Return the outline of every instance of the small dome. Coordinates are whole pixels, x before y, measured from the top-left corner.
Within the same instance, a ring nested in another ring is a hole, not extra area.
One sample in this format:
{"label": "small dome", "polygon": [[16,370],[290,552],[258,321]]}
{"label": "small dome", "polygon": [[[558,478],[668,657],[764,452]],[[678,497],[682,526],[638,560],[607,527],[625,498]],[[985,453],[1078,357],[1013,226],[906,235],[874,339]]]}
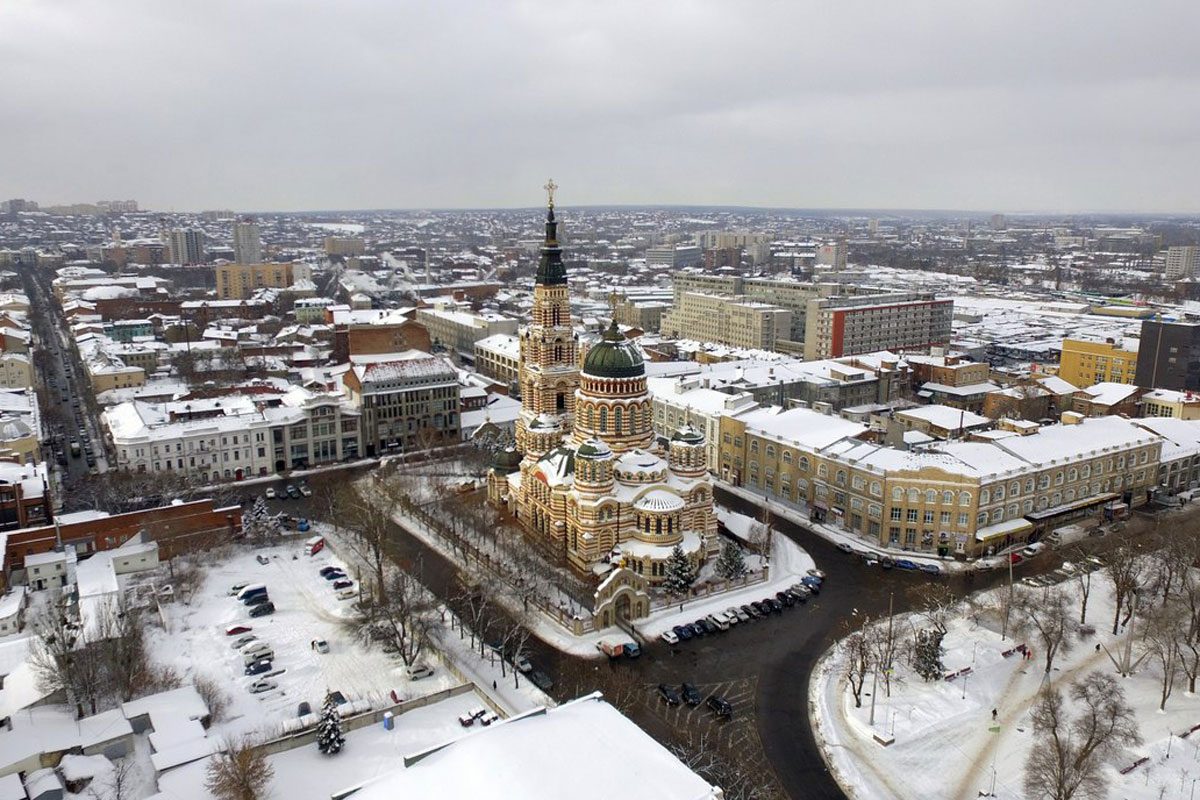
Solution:
{"label": "small dome", "polygon": [[668,491],[661,489],[655,489],[648,492],[635,502],[634,509],[658,513],[672,512],[682,509],[685,504],[682,498]]}
{"label": "small dome", "polygon": [[602,340],[590,349],[585,358],[582,371],[589,376],[605,378],[629,378],[645,376],[644,360],[639,346],[623,337],[614,321],[604,333]]}
{"label": "small dome", "polygon": [[690,424],[685,424],[676,430],[671,439],[674,442],[679,442],[689,444],[704,444],[704,435]]}
{"label": "small dome", "polygon": [[561,428],[561,421],[544,413],[534,418],[529,425],[530,429],[541,429],[552,430]]}
{"label": "small dome", "polygon": [[608,446],[603,442],[593,438],[582,443],[577,450],[577,456],[579,457],[598,460],[610,457],[613,453]]}
{"label": "small dome", "polygon": [[496,472],[505,474],[517,471],[520,467],[522,456],[515,448],[506,448],[495,453],[492,460],[492,467]]}

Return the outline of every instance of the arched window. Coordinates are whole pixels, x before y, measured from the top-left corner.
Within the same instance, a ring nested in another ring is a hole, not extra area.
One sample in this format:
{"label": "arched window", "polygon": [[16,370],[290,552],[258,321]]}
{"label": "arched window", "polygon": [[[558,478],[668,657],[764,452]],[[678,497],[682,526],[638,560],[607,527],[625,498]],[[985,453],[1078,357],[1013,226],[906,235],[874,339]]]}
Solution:
{"label": "arched window", "polygon": [[874,496],[881,496],[881,483],[878,481],[872,481],[870,485],[870,493]]}
{"label": "arched window", "polygon": [[599,432],[606,433],[608,429],[608,420],[607,407],[601,406],[599,410]]}
{"label": "arched window", "polygon": [[929,504],[936,503],[937,498],[937,494],[936,490],[928,489],[925,493],[925,502]]}
{"label": "arched window", "polygon": [[979,501],[981,505],[987,505],[990,501],[990,492],[987,488],[980,491],[980,497]]}
{"label": "arched window", "polygon": [[614,430],[619,436],[623,431],[622,406],[616,406],[614,409]]}
{"label": "arched window", "polygon": [[629,425],[631,433],[637,433],[639,430],[640,418],[638,406],[635,405],[630,407],[629,412]]}
{"label": "arched window", "polygon": [[835,480],[838,485],[844,486],[846,482],[846,474],[845,470],[838,470],[835,477]]}
{"label": "arched window", "polygon": [[783,451],[782,457],[783,463],[788,464],[792,464],[793,460],[791,451]]}
{"label": "arched window", "polygon": [[590,405],[586,405],[584,409],[585,427],[589,429],[593,429],[594,420],[593,419],[593,407]]}
{"label": "arched window", "polygon": [[962,491],[959,495],[959,504],[963,506],[969,506],[972,501],[972,496],[970,492]]}
{"label": "arched window", "polygon": [[952,505],[954,502],[954,493],[948,490],[942,492],[942,504],[947,505]]}
{"label": "arched window", "polygon": [[894,501],[902,501],[904,496],[904,492],[903,488],[898,486],[893,488],[892,496]]}
{"label": "arched window", "polygon": [[805,472],[809,471],[809,462],[807,457],[801,456],[798,465],[801,470]]}
{"label": "arched window", "polygon": [[1010,485],[1009,490],[1009,494],[1013,497],[1017,497],[1020,493],[1020,481],[1013,481]]}
{"label": "arched window", "polygon": [[915,503],[919,502],[920,496],[920,491],[914,487],[909,487],[907,494],[907,501],[910,503]]}
{"label": "arched window", "polygon": [[750,445],[750,452],[753,454],[757,454],[759,451],[759,445],[757,440],[751,440]]}
{"label": "arched window", "polygon": [[776,451],[774,446],[769,443],[766,447],[765,453],[767,458],[774,458],[776,454]]}

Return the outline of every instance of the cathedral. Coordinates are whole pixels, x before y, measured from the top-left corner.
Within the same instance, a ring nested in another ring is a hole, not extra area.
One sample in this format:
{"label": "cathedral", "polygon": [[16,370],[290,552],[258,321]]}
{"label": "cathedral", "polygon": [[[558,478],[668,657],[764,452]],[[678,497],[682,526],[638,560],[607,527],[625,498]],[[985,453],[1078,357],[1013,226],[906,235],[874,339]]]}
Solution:
{"label": "cathedral", "polygon": [[507,508],[523,527],[580,573],[602,576],[623,566],[654,586],[664,580],[668,555],[679,544],[696,569],[718,549],[712,482],[707,470],[704,436],[690,425],[677,430],[665,447],[656,445],[643,356],[639,346],[619,333],[615,320],[597,343],[587,349],[580,366],[580,343],[572,325],[566,272],[554,214],[552,183],[550,201],[536,278],[530,323],[519,332],[519,381],[522,409],[516,425],[516,449],[498,453],[487,481],[490,501]]}

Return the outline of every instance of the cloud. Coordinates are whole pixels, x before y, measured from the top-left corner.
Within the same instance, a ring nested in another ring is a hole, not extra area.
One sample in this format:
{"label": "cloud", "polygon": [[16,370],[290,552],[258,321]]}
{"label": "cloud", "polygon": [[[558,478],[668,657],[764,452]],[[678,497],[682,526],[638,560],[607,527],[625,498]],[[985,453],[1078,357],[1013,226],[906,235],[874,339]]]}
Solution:
{"label": "cloud", "polygon": [[880,2],[484,2],[184,0],[0,0],[0,172],[7,192],[49,203],[133,196],[151,208],[279,209],[534,205],[547,174],[560,182],[562,203],[670,203],[907,208],[1200,210],[1192,188],[1200,177],[1200,65],[1192,41],[1200,16],[1197,3]]}

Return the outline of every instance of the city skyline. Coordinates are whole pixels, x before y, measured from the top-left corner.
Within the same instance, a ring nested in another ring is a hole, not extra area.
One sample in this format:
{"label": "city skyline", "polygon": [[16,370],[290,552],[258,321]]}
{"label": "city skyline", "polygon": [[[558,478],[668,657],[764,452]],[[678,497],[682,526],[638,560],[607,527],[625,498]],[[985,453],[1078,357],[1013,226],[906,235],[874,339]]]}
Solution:
{"label": "city skyline", "polygon": [[81,2],[11,4],[0,12],[0,63],[13,80],[0,134],[7,194],[57,204],[129,196],[158,211],[224,208],[271,211],[529,207],[547,174],[563,185],[562,206],[731,206],[792,209],[912,209],[1060,213],[1191,213],[1200,209],[1189,190],[1197,178],[1200,68],[1187,43],[1200,11],[1182,3],[1153,3],[1133,15],[1116,3],[1089,4],[1086,21],[1073,9],[1045,9],[1029,2],[962,14],[947,4],[861,8],[768,5],[738,16],[719,4],[506,4],[425,8],[410,4],[301,5],[212,3],[198,16],[181,5]]}

